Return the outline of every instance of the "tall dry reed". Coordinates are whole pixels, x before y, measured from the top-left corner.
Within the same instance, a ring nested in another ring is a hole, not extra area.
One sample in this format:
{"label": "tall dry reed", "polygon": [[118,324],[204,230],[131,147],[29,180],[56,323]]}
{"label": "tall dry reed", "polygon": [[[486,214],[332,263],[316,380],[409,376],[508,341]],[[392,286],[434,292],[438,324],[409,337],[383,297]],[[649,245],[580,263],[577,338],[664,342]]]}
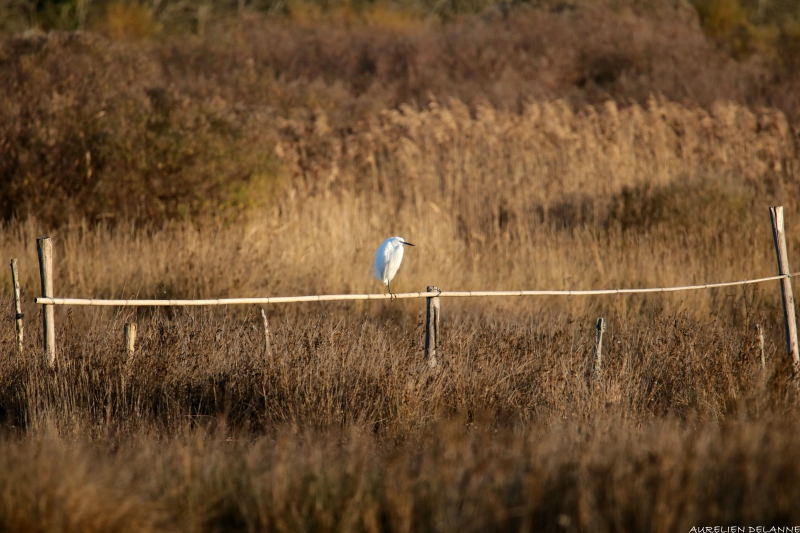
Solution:
{"label": "tall dry reed", "polygon": [[[408,253],[397,280],[397,290],[419,290],[434,284],[445,290],[606,288],[682,285],[769,276],[776,270],[767,206],[786,205],[790,260],[800,243],[792,226],[797,218],[797,145],[782,113],[720,104],[711,113],[653,99],[648,107],[607,105],[599,112],[590,108],[575,113],[560,103],[531,103],[522,115],[482,107],[476,117],[457,101],[420,111],[389,112],[345,138],[330,134],[321,115],[307,129],[302,121],[283,122],[284,139],[277,149],[286,167],[288,184],[272,208],[253,212],[241,223],[217,225],[183,223],[142,228],[132,224],[94,225],[78,222],[52,230],[32,219],[6,224],[0,243],[4,257],[19,257],[23,289],[29,298],[38,290],[34,236],[47,233],[55,238],[57,295],[80,297],[220,297],[381,291],[370,278],[371,255],[385,236],[399,234],[420,245]],[[648,300],[634,296],[597,299],[535,301],[522,305],[586,312],[638,313]],[[672,309],[685,309],[699,317],[732,308],[721,291],[703,291],[658,298]],[[779,302],[774,286],[758,291],[738,290],[733,307],[741,311],[749,294],[773,309]],[[0,284],[9,291],[9,271],[0,271]]]}

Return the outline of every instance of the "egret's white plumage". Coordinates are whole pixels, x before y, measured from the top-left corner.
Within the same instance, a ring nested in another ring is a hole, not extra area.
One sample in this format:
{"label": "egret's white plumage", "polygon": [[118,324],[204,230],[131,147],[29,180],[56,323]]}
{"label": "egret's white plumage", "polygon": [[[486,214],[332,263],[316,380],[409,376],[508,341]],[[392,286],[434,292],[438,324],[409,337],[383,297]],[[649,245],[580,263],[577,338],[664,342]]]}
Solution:
{"label": "egret's white plumage", "polygon": [[401,237],[394,236],[385,240],[376,252],[373,267],[374,277],[387,286],[389,293],[392,294],[390,283],[395,276],[399,268],[403,258],[404,250],[404,246],[415,246],[407,242]]}

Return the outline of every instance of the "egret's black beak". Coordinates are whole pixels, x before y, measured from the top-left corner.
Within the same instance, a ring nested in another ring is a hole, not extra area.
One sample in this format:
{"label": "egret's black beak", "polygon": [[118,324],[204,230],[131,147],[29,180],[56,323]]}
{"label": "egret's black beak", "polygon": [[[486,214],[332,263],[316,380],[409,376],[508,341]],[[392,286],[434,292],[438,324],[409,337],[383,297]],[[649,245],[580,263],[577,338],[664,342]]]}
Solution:
{"label": "egret's black beak", "polygon": [[402,244],[409,246],[415,246],[414,244],[407,242],[403,242]]}

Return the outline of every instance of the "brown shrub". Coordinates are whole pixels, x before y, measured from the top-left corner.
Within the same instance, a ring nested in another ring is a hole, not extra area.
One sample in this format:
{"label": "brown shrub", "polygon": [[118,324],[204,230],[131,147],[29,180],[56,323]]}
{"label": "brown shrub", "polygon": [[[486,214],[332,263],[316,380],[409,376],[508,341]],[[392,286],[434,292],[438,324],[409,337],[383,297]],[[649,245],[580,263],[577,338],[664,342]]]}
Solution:
{"label": "brown shrub", "polygon": [[[509,18],[461,17],[447,23],[418,19],[396,26],[376,17],[310,25],[279,18],[246,17],[213,25],[201,36],[167,36],[155,40],[110,42],[89,33],[5,37],[0,44],[0,149],[0,217],[35,217],[56,225],[73,218],[153,221],[187,218],[232,218],[243,208],[269,201],[269,192],[281,173],[272,151],[285,120],[292,121],[291,150],[319,148],[311,133],[334,143],[378,121],[384,109],[417,109],[458,98],[473,116],[486,106],[524,116],[534,100],[539,106],[559,97],[568,107],[555,113],[575,113],[591,103],[598,113],[609,99],[628,109],[632,100],[653,112],[653,94],[698,110],[696,120],[735,101],[753,107],[765,104],[783,105],[784,115],[795,116],[791,75],[782,75],[765,84],[766,70],[755,61],[739,64],[721,54],[705,39],[693,13],[684,7],[624,8],[617,12],[601,5],[560,12],[543,9],[516,9]],[[301,154],[315,166],[329,166],[334,153],[310,151]],[[680,137],[681,124],[671,124]],[[325,189],[325,181],[312,186]]]}
{"label": "brown shrub", "polygon": [[0,165],[0,211],[3,217],[34,215],[51,224],[59,224],[71,218],[160,221],[208,213],[225,217],[227,208],[239,211],[248,204],[247,186],[255,181],[264,191],[275,175],[268,151],[252,147],[269,142],[257,125],[258,118],[247,116],[222,100],[193,101],[169,88],[156,65],[142,53],[89,34],[57,34],[46,37],[14,38],[2,42],[2,130],[0,134],[3,156]]}

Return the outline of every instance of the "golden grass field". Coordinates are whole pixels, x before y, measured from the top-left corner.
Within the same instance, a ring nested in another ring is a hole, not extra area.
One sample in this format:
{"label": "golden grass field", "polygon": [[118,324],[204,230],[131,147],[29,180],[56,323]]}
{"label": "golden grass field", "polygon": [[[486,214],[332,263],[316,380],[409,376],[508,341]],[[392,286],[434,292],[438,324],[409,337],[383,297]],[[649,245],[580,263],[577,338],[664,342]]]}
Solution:
{"label": "golden grass field", "polygon": [[[0,269],[4,313],[0,327],[0,531],[688,531],[694,526],[800,526],[799,389],[785,349],[779,283],[669,294],[586,297],[442,299],[441,365],[430,371],[422,357],[425,308],[422,300],[269,305],[271,352],[265,352],[260,308],[132,309],[56,308],[56,367],[43,362],[40,311],[31,301],[39,293],[36,236],[53,238],[55,294],[60,297],[197,298],[383,292],[369,274],[374,251],[387,235],[401,235],[413,243],[393,284],[395,291],[462,290],[630,288],[699,284],[776,275],[777,269],[768,206],[784,205],[790,264],[800,270],[800,140],[790,110],[721,98],[709,104],[659,95],[627,100],[608,94],[599,102],[527,97],[517,106],[433,92],[428,101],[386,105],[373,86],[367,102],[324,76],[311,96],[291,81],[234,75],[235,85],[196,74],[206,66],[186,67],[195,78],[154,93],[126,74],[133,64],[153,67],[141,76],[156,84],[170,77],[159,70],[200,52],[163,41],[111,45],[107,74],[94,64],[101,37],[56,35],[4,41],[0,55],[17,49],[5,111],[3,210],[17,204],[0,228],[0,257],[19,260],[25,317],[25,354],[16,354],[9,268]],[[59,71],[66,57],[78,71],[132,84],[101,89],[102,107],[86,79]],[[595,319],[607,318],[603,370],[596,378],[592,370]],[[127,360],[123,345],[123,324],[139,323],[136,354]],[[223,42],[225,55],[244,54],[248,46]],[[56,88],[29,101],[20,95],[51,84]],[[754,324],[765,331],[764,367]],[[315,32],[294,21],[305,40]],[[210,41],[187,42],[219,52]]]}
{"label": "golden grass field", "polygon": [[[179,297],[190,298],[366,292],[382,290],[369,274],[374,251],[386,235],[401,234],[420,247],[410,251],[398,281],[398,290],[415,290],[434,284],[445,290],[583,289],[688,285],[768,276],[776,273],[768,205],[785,205],[789,250],[800,245],[800,233],[790,229],[798,211],[795,180],[797,142],[782,113],[721,104],[710,112],[652,100],[646,109],[636,105],[620,109],[611,101],[598,111],[589,108],[572,113],[561,103],[532,103],[521,116],[482,107],[475,118],[457,101],[416,112],[409,109],[389,112],[347,139],[335,139],[321,126],[293,143],[284,140],[277,145],[289,183],[271,208],[256,209],[233,224],[174,223],[164,226],[66,224],[55,231],[57,293],[75,297]],[[23,287],[34,287],[38,277],[34,237],[51,231],[31,218],[8,223],[2,237],[4,255],[21,259]],[[569,309],[573,312],[639,313],[646,300],[630,296],[599,299],[524,301],[536,308]],[[724,302],[729,293],[708,291],[658,297],[658,301],[700,316],[741,307],[745,291],[738,291],[734,307]],[[776,289],[764,292],[770,306],[778,303]]]}

